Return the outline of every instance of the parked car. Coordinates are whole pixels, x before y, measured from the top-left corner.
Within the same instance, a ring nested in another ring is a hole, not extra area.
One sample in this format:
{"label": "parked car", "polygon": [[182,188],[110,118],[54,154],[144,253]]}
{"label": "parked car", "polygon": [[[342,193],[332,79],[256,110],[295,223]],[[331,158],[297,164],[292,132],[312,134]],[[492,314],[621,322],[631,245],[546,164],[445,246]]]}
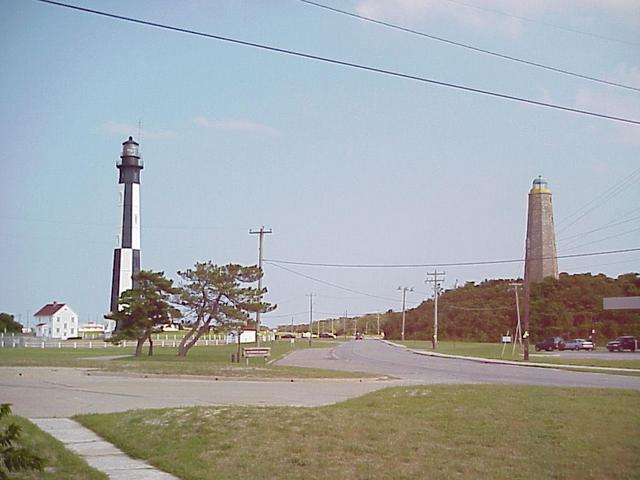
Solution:
{"label": "parked car", "polygon": [[362,340],[364,339],[364,335],[363,334],[358,332],[355,336],[355,340]]}
{"label": "parked car", "polygon": [[583,339],[570,339],[561,344],[559,348],[561,350],[593,350],[594,346],[593,342]]}
{"label": "parked car", "polygon": [[323,332],[321,333],[320,334],[320,338],[329,339],[335,339],[336,337],[336,335],[332,333],[328,332]]}
{"label": "parked car", "polygon": [[543,340],[535,344],[535,350],[538,351],[542,350],[551,351],[561,348],[559,347],[565,343],[562,337],[545,337]]}
{"label": "parked car", "polygon": [[296,337],[296,335],[292,333],[283,333],[278,335],[278,338],[283,339],[295,339]]}
{"label": "parked car", "polygon": [[635,352],[637,345],[637,341],[635,337],[631,336],[621,336],[607,343],[607,348],[610,352],[617,351],[629,350]]}

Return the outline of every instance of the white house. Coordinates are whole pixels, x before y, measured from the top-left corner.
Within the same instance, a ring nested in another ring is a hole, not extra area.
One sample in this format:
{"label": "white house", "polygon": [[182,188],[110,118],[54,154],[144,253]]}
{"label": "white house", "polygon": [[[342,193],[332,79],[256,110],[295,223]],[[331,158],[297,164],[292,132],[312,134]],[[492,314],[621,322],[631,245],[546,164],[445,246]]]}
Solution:
{"label": "white house", "polygon": [[35,329],[37,337],[49,338],[65,340],[70,337],[75,337],[79,336],[78,321],[78,316],[71,310],[69,306],[63,303],[59,303],[55,302],[46,305],[34,314],[36,321],[36,325]]}
{"label": "white house", "polygon": [[[245,330],[240,330],[240,343],[254,343],[256,340],[256,330],[252,329]],[[232,331],[227,334],[226,339],[226,343],[229,344],[238,343],[237,331]]]}

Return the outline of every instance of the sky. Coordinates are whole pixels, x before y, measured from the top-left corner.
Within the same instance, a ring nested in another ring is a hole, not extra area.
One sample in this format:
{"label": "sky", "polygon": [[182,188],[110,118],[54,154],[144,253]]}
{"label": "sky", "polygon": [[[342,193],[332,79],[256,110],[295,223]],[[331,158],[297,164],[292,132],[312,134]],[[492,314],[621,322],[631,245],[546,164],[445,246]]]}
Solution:
{"label": "sky", "polygon": [[[432,296],[425,276],[436,267],[353,268],[299,265],[282,261],[330,264],[417,265],[523,259],[528,195],[533,179],[542,174],[552,190],[559,256],[640,248],[640,126],[558,110],[121,21],[30,0],[5,0],[0,3],[0,138],[2,142],[0,185],[0,311],[12,312],[22,324],[33,324],[32,313],[51,301],[66,302],[84,321],[100,321],[109,308],[112,261],[119,225],[117,168],[121,145],[130,134],[139,141],[145,165],[141,175],[142,268],[164,271],[169,278],[199,262],[257,264],[258,238],[249,229],[273,229],[264,239],[264,285],[277,309],[261,318],[268,325],[308,322],[312,295],[314,319],[401,309],[401,287],[412,287],[406,306],[411,307]],[[501,59],[330,11],[295,0],[251,0],[183,1],[70,0],[71,4],[111,13],[528,99],[640,121],[640,6],[636,0],[531,0],[517,3],[506,0],[318,0],[326,5],[460,43],[636,88],[617,87]],[[559,259],[560,272],[612,275],[640,271],[640,251]],[[522,277],[523,263],[437,267],[445,272],[444,289],[483,279]]]}

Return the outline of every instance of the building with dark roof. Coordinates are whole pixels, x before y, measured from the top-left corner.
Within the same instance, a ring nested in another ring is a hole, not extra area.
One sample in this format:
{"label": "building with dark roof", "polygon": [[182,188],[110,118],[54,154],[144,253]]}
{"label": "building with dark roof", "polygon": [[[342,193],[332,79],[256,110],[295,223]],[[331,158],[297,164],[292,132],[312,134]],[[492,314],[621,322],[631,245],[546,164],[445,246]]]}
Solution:
{"label": "building with dark roof", "polygon": [[67,304],[54,302],[44,306],[34,314],[36,321],[35,333],[37,337],[66,340],[68,338],[78,336],[78,316]]}

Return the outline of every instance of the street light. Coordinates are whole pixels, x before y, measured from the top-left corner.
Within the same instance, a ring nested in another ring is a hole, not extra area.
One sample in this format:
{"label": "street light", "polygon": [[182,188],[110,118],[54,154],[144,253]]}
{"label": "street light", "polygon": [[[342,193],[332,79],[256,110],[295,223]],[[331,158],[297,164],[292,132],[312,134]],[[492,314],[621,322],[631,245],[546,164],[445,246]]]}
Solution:
{"label": "street light", "polygon": [[405,339],[405,315],[406,293],[407,291],[412,292],[413,292],[413,288],[411,287],[404,287],[400,286],[396,289],[399,291],[402,291],[402,319],[401,340],[404,341]]}

